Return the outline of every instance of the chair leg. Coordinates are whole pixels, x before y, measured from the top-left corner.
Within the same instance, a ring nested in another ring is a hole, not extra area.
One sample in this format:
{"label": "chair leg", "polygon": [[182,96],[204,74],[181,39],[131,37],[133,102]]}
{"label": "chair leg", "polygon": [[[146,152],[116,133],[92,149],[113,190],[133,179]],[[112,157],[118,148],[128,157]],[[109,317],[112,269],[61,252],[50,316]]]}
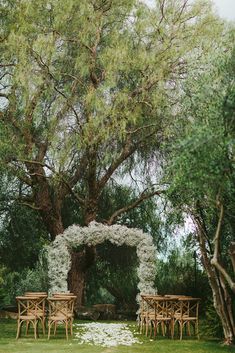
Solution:
{"label": "chair leg", "polygon": [[28,335],[28,333],[30,326],[30,322],[28,321],[26,321],[26,335]]}
{"label": "chair leg", "polygon": [[154,321],[154,337],[155,339],[157,335],[158,323],[159,322]]}
{"label": "chair leg", "polygon": [[39,320],[37,320],[36,323],[36,327],[37,339],[39,336]]}
{"label": "chair leg", "polygon": [[146,328],[145,333],[147,337],[148,335],[148,330],[149,322],[150,321],[146,320]]}
{"label": "chair leg", "polygon": [[48,341],[50,338],[51,324],[51,323],[49,320],[48,325]]}
{"label": "chair leg", "polygon": [[73,335],[73,317],[70,322],[70,331],[72,337]]}
{"label": "chair leg", "polygon": [[169,323],[169,334],[172,339],[174,335],[173,326],[173,319],[171,319]]}
{"label": "chair leg", "polygon": [[183,323],[181,322],[179,322],[180,336],[180,340],[182,340],[183,334]]}
{"label": "chair leg", "polygon": [[191,336],[191,332],[190,323],[188,320],[187,325],[188,335]]}
{"label": "chair leg", "polygon": [[152,322],[150,322],[150,327],[149,338],[153,337],[152,336],[153,327],[152,326]]}
{"label": "chair leg", "polygon": [[144,327],[144,321],[143,317],[140,321],[140,333],[143,333]]}
{"label": "chair leg", "polygon": [[66,320],[65,323],[66,337],[67,341],[68,339],[68,320]]}
{"label": "chair leg", "polygon": [[55,336],[57,329],[57,322],[54,322],[54,336]]}
{"label": "chair leg", "polygon": [[21,326],[23,322],[19,320],[18,319],[17,326],[17,333],[16,338],[17,340],[20,336],[21,330]]}
{"label": "chair leg", "polygon": [[45,335],[45,324],[46,326],[45,316],[42,321],[42,323],[43,335]]}
{"label": "chair leg", "polygon": [[197,337],[198,340],[199,338],[199,325],[198,320],[196,320],[195,325],[195,333]]}
{"label": "chair leg", "polygon": [[161,328],[163,337],[165,337],[166,330],[165,329],[165,325],[163,321],[161,323]]}
{"label": "chair leg", "polygon": [[45,335],[45,318],[44,317],[40,317],[39,319],[40,321],[40,325],[41,323],[43,335]]}
{"label": "chair leg", "polygon": [[34,332],[34,338],[37,339],[37,325],[38,321],[37,320],[33,322]]}

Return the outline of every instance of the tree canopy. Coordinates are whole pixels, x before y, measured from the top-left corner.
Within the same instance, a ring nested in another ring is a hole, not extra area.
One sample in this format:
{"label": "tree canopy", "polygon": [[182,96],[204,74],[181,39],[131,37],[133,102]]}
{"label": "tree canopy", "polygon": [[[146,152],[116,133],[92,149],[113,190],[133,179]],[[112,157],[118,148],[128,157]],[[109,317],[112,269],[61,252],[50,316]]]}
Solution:
{"label": "tree canopy", "polygon": [[196,234],[202,258],[202,262],[207,273],[214,297],[214,304],[222,321],[224,332],[227,342],[233,342],[235,334],[232,301],[235,291],[234,274],[235,270],[234,231],[234,220],[233,211],[235,202],[234,187],[235,174],[234,153],[234,91],[234,50],[232,46],[234,34],[233,31],[224,48],[214,55],[211,60],[212,64],[206,72],[202,72],[197,81],[192,76],[184,87],[183,98],[184,102],[181,106],[181,117],[178,121],[175,136],[174,146],[168,156],[170,185],[168,192],[174,206],[178,207],[189,215],[194,220]]}
{"label": "tree canopy", "polygon": [[[169,112],[175,103],[173,97],[174,88],[187,72],[198,68],[202,53],[207,53],[221,26],[211,11],[209,3],[200,1],[190,4],[186,1],[157,1],[155,8],[151,9],[140,2],[132,0],[114,1],[107,0],[93,1],[79,1],[71,0],[67,2],[52,0],[45,5],[44,1],[14,1],[7,0],[1,2],[2,17],[1,44],[1,140],[0,151],[2,168],[15,176],[22,184],[20,199],[40,212],[49,231],[53,237],[63,230],[61,215],[61,205],[66,195],[72,194],[85,212],[85,224],[95,218],[97,210],[97,202],[104,188],[116,171],[135,155],[148,157],[153,150],[150,146],[158,146],[167,132],[169,121]],[[140,195],[140,201],[154,192],[150,190],[144,195]],[[73,191],[76,185],[80,186],[79,192]]]}

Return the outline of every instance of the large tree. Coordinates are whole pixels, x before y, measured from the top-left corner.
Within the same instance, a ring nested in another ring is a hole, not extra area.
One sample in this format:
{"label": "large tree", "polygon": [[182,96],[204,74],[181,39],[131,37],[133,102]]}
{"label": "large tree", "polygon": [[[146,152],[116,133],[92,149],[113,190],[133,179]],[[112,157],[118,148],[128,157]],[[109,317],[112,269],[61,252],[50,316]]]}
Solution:
{"label": "large tree", "polygon": [[[64,230],[61,213],[63,203],[68,195],[72,195],[83,212],[84,225],[95,219],[99,210],[99,200],[107,184],[121,170],[123,179],[127,172],[134,169],[136,162],[150,158],[168,132],[170,111],[175,104],[172,93],[180,80],[184,79],[188,69],[200,70],[200,59],[210,48],[218,32],[219,24],[212,14],[209,4],[203,0],[190,3],[186,0],[158,0],[155,7],[151,9],[139,1],[131,0],[73,0],[23,1],[1,0],[1,53],[0,76],[1,87],[0,130],[1,138],[0,147],[1,169],[15,177],[19,185],[18,201],[38,210],[52,240]],[[85,271],[94,256],[94,249],[87,248],[84,252],[74,253],[70,275],[70,286],[78,295],[78,303],[82,303]],[[106,221],[110,224],[123,213],[138,205],[147,198],[161,192],[146,183],[139,196],[130,205],[124,205]]]}
{"label": "large tree", "polygon": [[211,68],[197,77],[190,77],[184,88],[184,102],[176,133],[176,140],[170,155],[170,178],[171,186],[169,190],[173,204],[192,217],[195,224],[196,237],[200,249],[202,262],[208,277],[213,296],[214,305],[222,324],[226,343],[231,344],[235,339],[235,324],[233,302],[235,294],[235,266],[234,233],[235,227],[234,218],[235,196],[235,156],[234,152],[235,124],[234,108],[235,104],[235,88],[234,83],[235,61],[234,51],[230,48],[234,41],[234,32],[223,50],[213,56]]}

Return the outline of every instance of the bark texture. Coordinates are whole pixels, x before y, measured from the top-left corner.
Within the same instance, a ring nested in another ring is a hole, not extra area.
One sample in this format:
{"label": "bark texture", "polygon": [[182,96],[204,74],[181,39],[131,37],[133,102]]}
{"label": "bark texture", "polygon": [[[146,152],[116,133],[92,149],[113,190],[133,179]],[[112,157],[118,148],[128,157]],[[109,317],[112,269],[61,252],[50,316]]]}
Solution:
{"label": "bark texture", "polygon": [[212,291],[213,297],[213,301],[215,309],[217,313],[220,318],[222,324],[225,340],[225,344],[230,345],[235,342],[235,328],[233,316],[232,306],[232,302],[230,294],[227,288],[224,280],[216,269],[211,263],[210,256],[211,256],[210,251],[211,246],[208,238],[202,224],[198,218],[196,218],[196,222],[198,230],[198,238],[202,260],[203,265],[207,274],[210,286]]}
{"label": "bark texture", "polygon": [[70,291],[74,293],[77,297],[75,305],[75,310],[84,305],[85,290],[86,278],[87,271],[94,262],[95,258],[95,247],[87,247],[82,251],[77,252],[73,251],[71,254],[72,263],[71,268],[68,275],[68,286]]}

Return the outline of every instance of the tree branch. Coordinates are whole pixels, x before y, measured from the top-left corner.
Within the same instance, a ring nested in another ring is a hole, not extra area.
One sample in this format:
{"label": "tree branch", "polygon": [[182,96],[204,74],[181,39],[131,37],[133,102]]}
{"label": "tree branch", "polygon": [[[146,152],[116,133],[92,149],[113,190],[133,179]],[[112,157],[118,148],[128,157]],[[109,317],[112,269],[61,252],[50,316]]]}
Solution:
{"label": "tree branch", "polygon": [[[102,176],[100,180],[97,184],[98,189],[101,191],[118,167],[129,157],[139,148],[142,146],[144,142],[148,141],[148,139],[156,133],[155,129],[154,131],[152,131],[141,139],[140,140],[133,143],[130,138],[130,134],[133,132],[129,132],[128,135],[126,142],[120,154],[111,164],[104,175]],[[137,132],[138,130],[134,131]]]}
{"label": "tree branch", "polygon": [[103,188],[106,184],[112,175],[119,166],[130,156],[137,150],[137,146],[131,146],[131,143],[127,143],[123,148],[120,154],[111,164],[104,175],[103,175],[99,181],[98,180],[97,186],[99,190],[103,189]]}
{"label": "tree branch", "polygon": [[0,68],[1,68],[4,67],[2,68],[7,67],[11,67],[16,65],[12,63],[9,64],[0,64]]}
{"label": "tree branch", "polygon": [[163,190],[159,191],[160,190],[145,194],[145,192],[142,193],[139,198],[135,200],[132,204],[126,206],[114,212],[107,222],[108,226],[109,225],[113,224],[117,217],[124,213],[125,213],[139,206],[143,201],[152,197],[156,195],[160,196],[164,191]]}
{"label": "tree branch", "polygon": [[34,210],[35,210],[39,211],[43,209],[40,207],[38,207],[30,203],[26,202],[20,202],[19,201],[20,205],[26,206]]}
{"label": "tree branch", "polygon": [[[85,204],[85,200],[77,195],[72,189],[72,188],[69,182],[65,179],[61,173],[57,172],[54,168],[47,164],[39,161],[35,161],[31,160],[22,159],[21,162],[25,163],[38,165],[46,168],[53,172],[53,174],[57,175],[59,178],[67,188],[71,194],[75,197],[77,201],[82,204]],[[48,178],[47,176],[39,173],[34,173],[32,174],[37,175],[44,178]]]}
{"label": "tree branch", "polygon": [[234,274],[235,272],[235,242],[232,242],[230,245],[229,250],[229,254],[232,262]]}
{"label": "tree branch", "polygon": [[219,272],[224,278],[227,282],[229,286],[235,295],[235,283],[232,279],[231,277],[223,266],[217,261],[213,258],[211,261],[211,263]]}
{"label": "tree branch", "polygon": [[38,102],[38,100],[43,92],[43,90],[45,86],[45,82],[42,82],[44,83],[40,85],[32,98],[27,108],[26,109],[25,115],[29,122],[32,123],[32,120],[33,114]]}
{"label": "tree branch", "polygon": [[220,213],[219,218],[215,235],[213,242],[214,242],[214,253],[213,257],[217,262],[219,258],[219,256],[220,240],[221,234],[221,230],[222,224],[224,213],[224,208],[222,202],[220,205]]}
{"label": "tree branch", "polygon": [[75,78],[72,84],[70,97],[67,97],[57,86],[58,83],[56,79],[51,72],[49,66],[45,63],[40,55],[32,49],[32,54],[34,58],[38,64],[41,69],[45,72],[46,76],[50,78],[53,82],[55,91],[62,96],[65,100],[65,104],[57,114],[56,116],[59,121],[68,111],[70,109],[72,110],[76,118],[77,122],[81,129],[81,126],[79,122],[79,118],[77,113],[71,102],[73,99],[76,92],[77,86],[80,81],[79,79]]}
{"label": "tree branch", "polygon": [[219,272],[227,282],[234,294],[235,292],[235,283],[229,274],[220,262],[219,257],[220,242],[221,234],[221,230],[224,213],[224,209],[223,204],[220,204],[220,213],[216,231],[214,239],[214,252],[212,260],[211,258],[211,263]]}

